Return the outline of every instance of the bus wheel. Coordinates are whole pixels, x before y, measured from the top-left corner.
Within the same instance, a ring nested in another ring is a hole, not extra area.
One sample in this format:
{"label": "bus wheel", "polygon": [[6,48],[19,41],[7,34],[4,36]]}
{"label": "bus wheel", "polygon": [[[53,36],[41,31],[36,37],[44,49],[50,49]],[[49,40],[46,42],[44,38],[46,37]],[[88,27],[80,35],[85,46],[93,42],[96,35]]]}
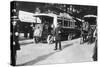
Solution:
{"label": "bus wheel", "polygon": [[68,40],[72,40],[72,35],[69,34],[68,36]]}

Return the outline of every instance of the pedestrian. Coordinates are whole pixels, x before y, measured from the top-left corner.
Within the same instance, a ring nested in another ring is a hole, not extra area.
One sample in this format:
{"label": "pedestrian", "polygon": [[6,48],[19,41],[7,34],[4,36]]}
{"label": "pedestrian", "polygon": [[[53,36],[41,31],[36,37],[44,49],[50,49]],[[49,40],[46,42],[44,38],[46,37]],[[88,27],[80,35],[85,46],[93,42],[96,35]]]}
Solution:
{"label": "pedestrian", "polygon": [[[54,32],[55,40],[55,49],[53,50],[59,50],[57,49],[62,50],[61,45],[61,37],[60,32],[61,34],[61,28],[59,24],[57,24],[57,27],[55,29],[55,34]],[[59,48],[58,49],[58,47],[59,47]]]}
{"label": "pedestrian", "polygon": [[82,33],[83,38],[83,42],[86,42],[87,41],[87,37],[89,28],[89,24],[86,20],[82,25],[82,27],[83,35]]}
{"label": "pedestrian", "polygon": [[40,28],[42,28],[40,24],[39,24],[35,30],[34,31],[35,42],[38,43],[41,39],[42,33],[42,29]]}

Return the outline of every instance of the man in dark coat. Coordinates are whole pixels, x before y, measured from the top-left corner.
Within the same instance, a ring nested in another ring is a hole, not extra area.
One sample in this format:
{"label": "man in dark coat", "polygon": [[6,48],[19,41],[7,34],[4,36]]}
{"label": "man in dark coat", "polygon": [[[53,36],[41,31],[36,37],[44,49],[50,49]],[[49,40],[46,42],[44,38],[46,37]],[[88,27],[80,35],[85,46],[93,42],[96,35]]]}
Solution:
{"label": "man in dark coat", "polygon": [[53,50],[57,50],[58,48],[59,45],[59,50],[62,50],[61,45],[61,37],[60,32],[61,34],[61,28],[59,24],[57,24],[57,27],[55,29],[55,34],[54,32],[55,40],[55,49]]}

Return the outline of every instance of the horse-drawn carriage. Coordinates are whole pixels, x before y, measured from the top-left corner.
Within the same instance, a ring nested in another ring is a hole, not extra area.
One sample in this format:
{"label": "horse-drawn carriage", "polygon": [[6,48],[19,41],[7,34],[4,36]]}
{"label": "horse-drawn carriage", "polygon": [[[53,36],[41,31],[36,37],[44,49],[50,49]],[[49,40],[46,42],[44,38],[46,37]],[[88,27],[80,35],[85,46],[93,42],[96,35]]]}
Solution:
{"label": "horse-drawn carriage", "polygon": [[[86,15],[83,17],[84,21],[82,24],[82,32],[83,42],[89,41],[93,42],[95,38],[94,35],[97,33],[96,28],[97,25],[96,22],[97,24],[96,17],[95,15]],[[95,33],[95,31],[96,31],[96,32]]]}

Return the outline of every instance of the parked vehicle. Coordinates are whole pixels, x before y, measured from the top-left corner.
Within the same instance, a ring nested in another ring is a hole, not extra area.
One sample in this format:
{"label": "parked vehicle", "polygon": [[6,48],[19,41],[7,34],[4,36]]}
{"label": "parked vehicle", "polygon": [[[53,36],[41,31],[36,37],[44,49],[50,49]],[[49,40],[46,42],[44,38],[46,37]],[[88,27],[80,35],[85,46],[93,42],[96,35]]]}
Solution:
{"label": "parked vehicle", "polygon": [[[95,32],[97,24],[97,21],[95,20],[97,20],[95,15],[86,15],[82,18],[86,21],[82,24],[86,26],[84,27],[83,25],[83,31],[86,31],[82,34],[86,36],[86,39],[83,41],[87,40],[91,40],[92,43],[94,40],[93,35],[98,32]],[[84,23],[88,23],[89,24],[84,24]],[[85,28],[85,29],[84,30],[84,28]]]}
{"label": "parked vehicle", "polygon": [[[53,37],[53,32],[51,31],[54,31],[58,23],[60,24],[61,28],[61,38],[62,36],[61,40],[71,40],[76,37],[80,37],[81,33],[81,30],[76,26],[79,26],[75,24],[77,23],[73,18],[69,18],[66,16],[65,18],[63,15],[63,17],[59,15],[53,14],[34,14],[33,16],[37,18],[40,18],[41,22],[40,24],[43,24],[43,29],[42,34],[41,38],[42,36],[42,40],[46,40],[49,44],[52,40],[53,42],[52,38],[53,40],[52,35]],[[37,21],[36,23],[38,23]]]}
{"label": "parked vehicle", "polygon": [[[19,15],[19,17],[20,21],[27,22],[29,22],[35,24],[35,28],[34,33],[36,29],[37,24],[38,25],[41,25],[39,29],[41,29],[42,33],[41,31],[41,36],[39,37],[42,42],[44,42],[44,41],[49,43],[53,43],[54,39],[54,35],[53,34],[55,30],[55,27],[56,29],[58,22],[60,24],[61,28],[61,35],[60,33],[61,37],[61,40],[72,40],[73,38],[80,37],[81,33],[81,31],[79,27],[78,28],[79,24],[77,24],[77,20],[76,22],[74,18],[73,20],[73,16],[72,18],[69,14],[65,13],[63,15],[59,15],[51,13],[50,14],[48,13],[49,14],[45,13],[41,13],[37,14],[31,13],[27,14],[26,12],[21,11],[21,13],[19,12],[21,14],[25,14],[23,16]],[[28,16],[28,18],[24,18],[27,17]],[[35,40],[37,40],[36,38]],[[26,17],[23,17],[24,16]],[[35,35],[34,36],[35,38]]]}

